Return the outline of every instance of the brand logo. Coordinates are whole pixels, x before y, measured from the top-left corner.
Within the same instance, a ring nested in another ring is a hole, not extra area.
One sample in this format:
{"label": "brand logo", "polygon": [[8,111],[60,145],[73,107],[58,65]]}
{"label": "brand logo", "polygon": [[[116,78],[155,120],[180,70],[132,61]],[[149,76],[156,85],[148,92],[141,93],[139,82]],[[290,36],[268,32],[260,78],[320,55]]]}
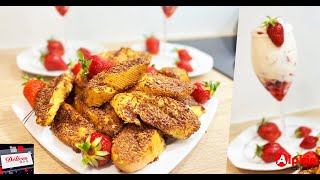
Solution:
{"label": "brand logo", "polygon": [[1,155],[2,170],[3,169],[4,169],[16,167],[31,165],[33,165],[33,161],[30,153],[19,153],[17,154],[13,154]]}
{"label": "brand logo", "polygon": [[276,158],[276,163],[279,167],[283,167],[287,165],[291,165],[292,167],[296,166],[300,164],[308,165],[317,164],[318,159],[308,156],[300,155],[293,157],[289,154],[279,154]]}

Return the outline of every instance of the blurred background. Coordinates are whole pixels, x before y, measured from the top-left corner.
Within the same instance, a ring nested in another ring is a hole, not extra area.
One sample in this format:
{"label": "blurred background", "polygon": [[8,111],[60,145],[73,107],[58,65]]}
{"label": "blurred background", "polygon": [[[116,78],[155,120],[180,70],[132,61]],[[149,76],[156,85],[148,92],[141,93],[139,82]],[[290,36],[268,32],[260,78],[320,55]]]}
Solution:
{"label": "blurred background", "polygon": [[[0,7],[0,40],[0,48],[10,48],[31,46],[47,39],[53,35],[58,37],[62,37],[63,29],[61,28],[65,23],[65,37],[70,40],[82,40],[100,42],[117,42],[141,40],[144,39],[144,35],[148,35],[153,32],[161,38],[163,29],[163,13],[160,7],[156,6],[129,7],[119,6],[109,7],[93,6],[86,7],[84,6],[71,6],[67,14],[63,17],[58,15],[53,6],[31,7]],[[168,23],[168,35],[169,39],[179,39],[202,38],[221,36],[231,36],[236,34],[238,14],[238,7],[208,7],[204,6],[188,7],[180,6],[172,17]]]}
{"label": "blurred background", "polygon": [[[53,6],[29,7],[0,7],[0,49],[13,48],[24,48],[38,45],[40,43],[45,43],[51,36],[58,39],[77,40],[96,43],[126,43],[138,41],[144,41],[146,36],[148,36],[152,33],[162,40],[164,28],[164,15],[160,6],[111,6],[107,6],[103,7],[99,6],[71,6],[65,16],[60,16]],[[230,78],[233,78],[238,14],[239,7],[235,6],[226,7],[188,6],[179,6],[177,10],[167,23],[167,38],[170,42],[182,44],[194,47],[212,56],[214,60],[214,68]]]}
{"label": "blurred background", "polygon": [[264,116],[278,116],[279,112],[279,104],[262,85],[257,78],[253,70],[251,60],[251,31],[262,24],[267,15],[274,17],[280,17],[284,19],[284,22],[292,24],[297,46],[298,56],[297,68],[293,82],[286,96],[283,101],[283,108],[285,113],[296,112],[320,107],[320,95],[319,97],[320,87],[318,84],[320,76],[319,71],[320,64],[318,51],[320,39],[319,30],[320,32],[320,22],[318,18],[320,14],[318,7],[241,7],[239,14],[239,20],[237,45],[236,60],[232,108],[231,122],[236,122],[260,119]]}

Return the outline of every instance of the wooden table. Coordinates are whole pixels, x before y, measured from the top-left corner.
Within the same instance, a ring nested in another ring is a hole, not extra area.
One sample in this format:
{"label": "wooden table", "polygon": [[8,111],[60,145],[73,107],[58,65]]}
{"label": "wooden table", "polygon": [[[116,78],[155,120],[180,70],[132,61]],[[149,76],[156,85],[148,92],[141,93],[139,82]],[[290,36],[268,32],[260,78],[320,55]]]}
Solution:
{"label": "wooden table", "polygon": [[[0,143],[27,143],[34,144],[35,150],[35,173],[76,173],[76,172],[60,161],[51,154],[33,138],[20,122],[12,110],[11,105],[15,102],[23,99],[24,97],[22,92],[23,88],[22,83],[22,76],[24,73],[16,66],[16,55],[24,49],[8,49],[6,50],[0,50],[1,63],[0,80],[1,87],[0,90]],[[194,81],[213,80],[217,80],[221,82],[219,89],[215,96],[219,99],[219,105],[214,119],[210,125],[206,133],[198,144],[194,149],[171,173],[225,173],[225,169],[227,161],[227,149],[229,130],[229,123],[231,107],[232,85],[232,80],[213,69],[210,73],[191,79]],[[110,49],[116,49],[120,47],[128,45],[128,43],[118,43],[120,44],[105,45]]]}
{"label": "wooden table", "polygon": [[[228,159],[226,172],[228,173],[235,174],[290,174],[294,172],[294,170],[290,169],[283,170],[279,171],[262,171],[264,172],[258,171],[252,171],[236,168],[238,167],[233,166],[233,165]],[[262,120],[252,120],[254,121],[250,121],[241,123],[235,123],[230,125],[230,133],[229,140],[230,142],[236,137],[244,130],[249,127],[255,125],[261,121]],[[300,112],[289,114],[290,115],[308,117],[315,118],[319,118],[320,116],[320,109],[313,109],[311,110]],[[274,119],[275,118],[270,118],[270,120]]]}

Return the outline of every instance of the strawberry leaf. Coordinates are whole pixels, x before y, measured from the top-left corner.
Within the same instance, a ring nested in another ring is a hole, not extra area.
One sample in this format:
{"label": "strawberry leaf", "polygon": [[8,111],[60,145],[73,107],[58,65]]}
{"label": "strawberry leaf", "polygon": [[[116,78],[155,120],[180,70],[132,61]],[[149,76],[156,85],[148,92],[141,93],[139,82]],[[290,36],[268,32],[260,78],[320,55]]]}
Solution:
{"label": "strawberry leaf", "polygon": [[264,147],[257,145],[256,146],[256,152],[254,157],[257,156],[261,157],[263,154],[262,148]]}
{"label": "strawberry leaf", "polygon": [[86,76],[89,72],[89,68],[92,62],[92,60],[85,60],[83,53],[81,53],[83,52],[79,53],[80,61],[82,67],[81,76]]}
{"label": "strawberry leaf", "polygon": [[210,92],[210,96],[213,96],[220,84],[220,82],[216,81],[217,82],[208,81],[210,82],[203,81],[203,82],[205,86],[205,90],[211,91]]}
{"label": "strawberry leaf", "polygon": [[88,152],[90,150],[91,144],[90,142],[85,142],[83,145],[83,150],[84,152]]}
{"label": "strawberry leaf", "polygon": [[95,167],[98,167],[98,163],[94,156],[90,156],[92,157],[88,157],[90,158],[89,163],[91,162]]}
{"label": "strawberry leaf", "polygon": [[93,141],[91,145],[92,145],[93,148],[95,148],[100,142],[102,138],[103,137],[98,137],[100,138],[97,138]]}
{"label": "strawberry leaf", "polygon": [[80,165],[83,166],[88,164],[89,162],[89,160],[87,156],[85,155],[84,155]]}
{"label": "strawberry leaf", "polygon": [[96,155],[101,156],[105,156],[109,154],[109,152],[107,151],[98,151],[97,150]]}
{"label": "strawberry leaf", "polygon": [[105,158],[100,156],[95,156],[94,158],[97,160],[105,160]]}

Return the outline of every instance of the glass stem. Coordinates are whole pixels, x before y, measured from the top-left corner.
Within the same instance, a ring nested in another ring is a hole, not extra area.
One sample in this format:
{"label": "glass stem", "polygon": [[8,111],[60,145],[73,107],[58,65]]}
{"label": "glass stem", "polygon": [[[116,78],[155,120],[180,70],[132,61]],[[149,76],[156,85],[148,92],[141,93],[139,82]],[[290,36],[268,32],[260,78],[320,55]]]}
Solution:
{"label": "glass stem", "polygon": [[164,15],[164,29],[163,33],[164,31],[163,38],[163,52],[166,52],[166,48],[167,36],[167,19]]}
{"label": "glass stem", "polygon": [[287,127],[285,115],[283,109],[283,105],[282,101],[279,102],[279,106],[280,114],[279,112],[280,119],[283,123],[283,131],[284,137],[287,137]]}

